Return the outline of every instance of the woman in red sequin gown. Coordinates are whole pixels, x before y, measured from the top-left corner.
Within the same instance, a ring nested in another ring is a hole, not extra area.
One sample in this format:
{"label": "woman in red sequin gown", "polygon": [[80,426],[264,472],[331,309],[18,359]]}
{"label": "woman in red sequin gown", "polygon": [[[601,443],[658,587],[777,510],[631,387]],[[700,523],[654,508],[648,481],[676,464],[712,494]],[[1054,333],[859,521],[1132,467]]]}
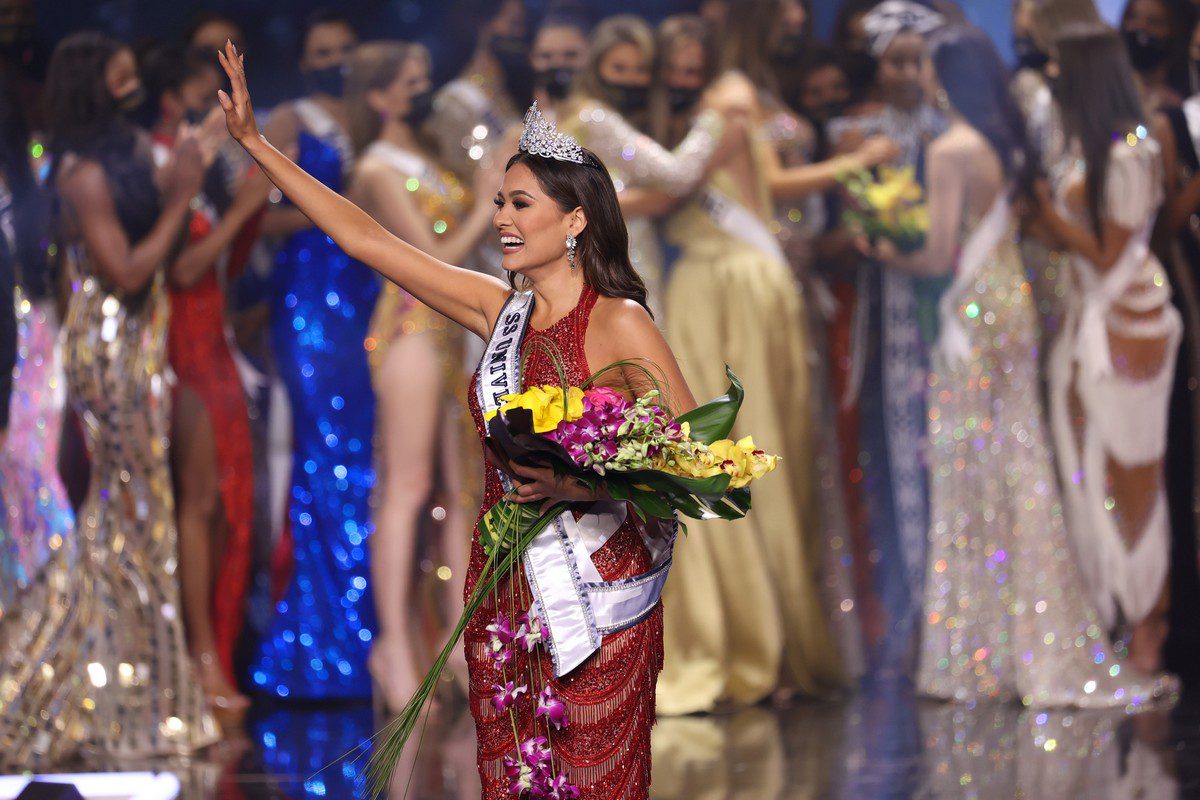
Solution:
{"label": "woman in red sequin gown", "polygon": [[[532,292],[534,302],[525,343],[543,341],[555,345],[571,382],[585,380],[593,366],[638,360],[657,369],[667,402],[677,414],[696,406],[670,349],[646,308],[645,288],[629,261],[627,233],[609,173],[594,155],[542,131],[537,142],[578,161],[520,152],[510,160],[496,200],[495,226],[511,282],[445,264],[400,240],[345,198],[336,195],[298,167],[258,133],[246,88],[244,62],[232,44],[220,56],[231,83],[232,95],[219,94],[231,133],[295,205],[352,257],[369,265],[428,306],[487,340],[515,286]],[[502,582],[493,598],[472,620],[466,636],[471,708],[478,731],[478,762],[485,800],[512,797],[503,758],[517,755],[517,742],[545,736],[556,767],[586,800],[645,800],[650,786],[650,730],[654,720],[654,691],[662,656],[661,608],[625,631],[605,636],[598,651],[565,677],[555,680],[545,654],[518,663],[530,673],[529,695],[516,704],[515,717],[499,716],[491,706],[498,674],[484,654],[485,627],[499,610],[528,608],[530,596],[521,572]],[[627,521],[591,557],[606,581],[637,574],[650,567],[650,557],[636,528]],[[511,498],[518,502],[569,501],[585,504],[598,498],[583,487],[546,470],[522,469]],[[548,683],[566,704],[570,725],[553,731],[535,713],[532,698]],[[524,368],[523,384],[558,381],[556,370],[541,350],[532,350]],[[648,380],[636,369],[617,369],[602,382],[633,395],[648,389]],[[484,509],[502,496],[498,471],[488,466]],[[466,591],[479,579],[484,557],[475,535]],[[479,407],[471,397],[476,426],[481,426]]]}
{"label": "woman in red sequin gown", "polygon": [[[223,723],[235,723],[249,701],[235,690],[234,651],[241,632],[249,574],[254,482],[250,432],[244,393],[226,334],[224,283],[244,265],[247,243],[255,234],[253,221],[265,204],[269,185],[258,170],[240,182],[235,196],[228,197],[232,166],[218,157],[205,179],[205,192],[194,201],[186,244],[169,268],[170,326],[168,332],[168,359],[177,378],[171,453],[180,544],[180,581],[189,648],[211,706]],[[166,162],[181,125],[189,118],[201,120],[211,108],[219,74],[210,58],[164,46],[145,55],[144,68],[149,95],[161,113],[152,135],[156,161]],[[219,134],[220,114],[201,124]]]}

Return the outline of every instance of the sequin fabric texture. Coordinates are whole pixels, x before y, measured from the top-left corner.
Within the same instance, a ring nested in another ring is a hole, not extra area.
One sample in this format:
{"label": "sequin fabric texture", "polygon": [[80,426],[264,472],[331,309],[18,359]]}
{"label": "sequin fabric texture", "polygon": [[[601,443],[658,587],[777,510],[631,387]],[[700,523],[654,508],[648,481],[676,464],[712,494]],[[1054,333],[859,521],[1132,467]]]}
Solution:
{"label": "sequin fabric texture", "polygon": [[188,753],[217,739],[217,729],[190,668],[179,610],[174,505],[168,463],[170,396],[164,376],[168,309],[161,271],[147,288],[133,298],[108,289],[90,268],[81,250],[73,251],[72,293],[64,325],[64,362],[69,394],[83,424],[92,464],[92,480],[78,517],[76,533],[54,554],[23,600],[20,617],[5,626],[0,669],[0,763],[25,770],[97,750],[115,758]]}
{"label": "sequin fabric texture", "polygon": [[60,549],[73,530],[74,517],[56,467],[66,384],[57,343],[58,325],[51,301],[30,301],[18,287],[15,299],[18,343],[7,442],[0,456],[0,539],[0,627],[7,613],[17,613],[16,602],[54,552]]}
{"label": "sequin fabric texture", "polygon": [[[548,685],[567,705],[570,725],[563,730],[549,730],[542,719],[535,726],[533,700],[517,704],[516,733],[522,741],[534,736],[548,736],[556,770],[565,772],[570,782],[580,788],[582,800],[638,800],[647,798],[650,780],[650,732],[654,717],[656,679],[662,664],[662,615],[659,607],[641,624],[604,638],[601,650],[563,679],[554,679],[550,656],[542,647],[529,654],[519,651],[515,655],[516,675],[530,675],[529,697],[535,697]],[[488,599],[467,627],[465,642],[470,680],[469,705],[476,722],[479,766],[484,800],[508,800],[511,796],[502,758],[515,753],[514,728],[507,713],[497,713],[491,702],[495,692],[493,684],[503,683],[502,673],[489,655],[487,626],[499,613],[510,618],[530,608],[533,602],[522,568],[513,581],[502,580],[493,598]],[[583,349],[588,320],[597,295],[586,286],[575,309],[546,330],[529,329],[525,346],[529,356],[523,373],[523,386],[559,382],[553,363],[538,349],[529,349],[537,339],[550,343],[560,353],[568,380],[575,386],[591,375]],[[606,581],[635,576],[650,568],[651,559],[634,524],[628,520],[591,558]],[[504,495],[497,470],[489,464],[486,469],[484,502],[479,517]],[[478,580],[486,558],[475,532],[467,581],[468,594]],[[486,432],[472,381],[468,399],[481,442]]]}
{"label": "sequin fabric texture", "polygon": [[[294,543],[292,576],[270,628],[252,660],[250,675],[254,688],[281,698],[337,699],[370,697],[371,686],[365,664],[375,629],[373,601],[369,589],[368,536],[371,530],[369,500],[374,482],[372,447],[375,403],[364,345],[368,324],[380,288],[369,268],[349,258],[322,232],[310,228],[293,235],[279,253],[271,284],[271,340],[278,370],[286,387],[293,417],[293,468],[288,500],[288,518]],[[336,143],[300,132],[298,164],[337,192],[343,185],[343,157]]]}
{"label": "sequin fabric texture", "polygon": [[938,351],[929,381],[928,420],[930,455],[931,517],[918,688],[926,695],[954,700],[1018,699],[1027,706],[1138,707],[1174,689],[1172,681],[1144,678],[1117,660],[1087,595],[1064,524],[1038,389],[1038,322],[1031,291],[1012,228],[961,297],[955,297],[957,317],[971,344],[971,355],[960,365],[950,365]]}

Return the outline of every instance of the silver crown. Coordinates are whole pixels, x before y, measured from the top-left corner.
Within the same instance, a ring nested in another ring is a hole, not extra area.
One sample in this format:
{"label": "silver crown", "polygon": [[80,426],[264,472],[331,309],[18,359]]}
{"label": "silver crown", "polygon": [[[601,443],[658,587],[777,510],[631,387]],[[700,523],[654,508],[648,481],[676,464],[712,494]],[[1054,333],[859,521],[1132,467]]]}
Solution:
{"label": "silver crown", "polygon": [[535,101],[525,115],[523,131],[518,144],[518,151],[557,160],[585,164],[584,150],[574,138],[557,130],[555,126],[544,117]]}

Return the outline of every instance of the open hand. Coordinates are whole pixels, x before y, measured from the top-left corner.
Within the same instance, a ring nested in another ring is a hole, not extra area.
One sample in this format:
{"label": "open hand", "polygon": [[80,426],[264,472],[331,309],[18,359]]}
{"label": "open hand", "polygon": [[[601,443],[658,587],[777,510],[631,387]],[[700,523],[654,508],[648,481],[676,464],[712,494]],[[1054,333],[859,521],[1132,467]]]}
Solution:
{"label": "open hand", "polygon": [[225,114],[226,125],[231,136],[240,143],[259,135],[259,130],[255,120],[245,78],[244,65],[244,56],[238,53],[231,41],[227,41],[224,49],[218,52],[218,58],[230,81],[232,97],[223,90],[218,90],[218,99]]}

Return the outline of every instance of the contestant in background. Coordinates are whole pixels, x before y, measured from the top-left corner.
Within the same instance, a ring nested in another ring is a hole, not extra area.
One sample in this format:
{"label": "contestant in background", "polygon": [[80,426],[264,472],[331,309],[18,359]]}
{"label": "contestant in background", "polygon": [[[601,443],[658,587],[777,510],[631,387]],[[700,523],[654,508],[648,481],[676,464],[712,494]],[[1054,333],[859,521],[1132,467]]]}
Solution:
{"label": "contestant in background", "polygon": [[[925,386],[937,299],[947,280],[920,278],[893,270],[884,270],[868,259],[858,264],[853,316],[847,320],[853,327],[849,395],[858,405],[859,444],[853,459],[865,499],[866,522],[873,559],[871,579],[878,605],[870,610],[867,673],[872,678],[905,680],[916,666],[914,633],[923,594],[928,511],[925,471],[919,455],[925,439]],[[926,100],[921,78],[929,57],[923,36],[943,23],[945,18],[923,5],[905,0],[888,0],[862,17],[863,29],[876,62],[874,102],[860,107],[854,115],[830,123],[830,135],[836,149],[845,150],[870,135],[887,134],[902,151],[892,165],[912,167],[922,177],[924,146],[944,129],[944,119]]]}
{"label": "contestant in background", "polygon": [[[804,300],[771,227],[775,197],[797,198],[832,186],[840,169],[870,166],[893,155],[890,142],[872,141],[860,152],[836,162],[784,169],[762,131],[775,109],[748,78],[770,85],[769,50],[779,5],[769,2],[730,22],[725,54],[717,54],[714,41],[692,23],[675,22],[663,58],[669,88],[699,90],[741,112],[748,127],[737,129],[728,157],[715,167],[701,190],[672,216],[667,225],[667,238],[681,250],[666,291],[666,329],[690,384],[719,392],[725,363],[750,384],[762,387],[755,398],[747,395],[739,425],[754,429],[764,445],[786,453],[777,486],[755,495],[756,512],[733,531],[707,522],[689,523],[689,533],[676,550],[677,568],[665,587],[665,666],[658,685],[659,713],[678,714],[711,711],[725,703],[752,705],[780,688],[820,695],[850,683],[828,623],[818,588],[821,548],[813,518],[811,384]],[[711,87],[706,85],[720,63],[730,70]]]}
{"label": "contestant in background", "polygon": [[[374,403],[364,341],[380,286],[372,273],[337,247],[296,208],[281,202],[263,219],[264,232],[288,235],[278,254],[269,289],[271,339],[276,368],[285,385],[292,412],[292,476],[287,498],[292,547],[292,575],[269,630],[251,659],[250,676],[254,689],[282,698],[335,699],[370,697],[366,663],[375,626],[369,583],[368,535],[371,529],[369,502],[374,483],[373,469]],[[309,95],[277,109],[264,132],[268,139],[293,154],[309,172],[336,192],[345,189],[352,165],[352,149],[344,128],[343,67],[358,39],[346,18],[332,12],[311,17],[302,41],[301,69]]]}
{"label": "contestant in background", "polygon": [[[1150,234],[1164,196],[1163,151],[1150,131],[1121,37],[1105,25],[1064,28],[1055,42],[1060,71],[1058,94],[1068,135],[1067,153],[1051,175],[1053,189],[1042,186],[1039,194],[1041,218],[1072,259],[1064,325],[1050,360],[1051,415],[1068,524],[1086,586],[1106,628],[1128,632],[1131,661],[1145,673],[1158,671],[1165,636],[1170,533],[1163,472],[1169,402],[1182,330],[1181,314],[1170,304],[1171,286],[1161,262],[1149,251]],[[1103,95],[1093,91],[1096,84],[1108,87]]]}
{"label": "contestant in background", "polygon": [[[234,659],[243,623],[251,556],[251,529],[254,513],[253,461],[246,401],[227,337],[225,286],[241,264],[230,264],[230,247],[266,203],[269,185],[258,169],[230,195],[229,188],[239,176],[229,175],[224,161],[218,158],[206,174],[203,192],[197,198],[188,225],[188,242],[169,267],[168,280],[171,311],[168,344],[170,364],[179,382],[175,394],[171,454],[176,497],[184,617],[190,646],[200,681],[216,714],[233,724],[248,705],[248,699],[238,693]],[[184,123],[220,128],[224,117],[214,102],[220,74],[211,54],[162,46],[146,54],[141,65],[151,108],[159,113],[152,132],[156,162],[166,164]]]}
{"label": "contestant in background", "polygon": [[1120,30],[1143,98],[1150,114],[1180,105],[1188,85],[1187,54],[1190,35],[1195,18],[1195,11],[1190,4],[1173,2],[1166,0],[1128,0],[1121,15]]}
{"label": "contestant in background", "polygon": [[568,98],[576,75],[586,64],[589,48],[588,27],[583,18],[565,15],[552,15],[543,20],[534,36],[530,54],[534,85],[533,97],[548,119],[556,120],[558,106]]}
{"label": "contestant in background", "polygon": [[1031,186],[1033,171],[1024,161],[1023,123],[1008,90],[1006,69],[986,34],[968,26],[953,25],[936,32],[931,39],[933,72],[927,86],[948,118],[947,130],[927,145],[927,199],[932,223],[923,248],[903,256],[885,239],[877,245],[885,266],[921,275],[952,274],[953,282],[939,303],[940,331],[931,356],[928,421],[931,519],[917,690],[929,696],[966,702],[988,699],[1017,700],[1031,707],[1137,707],[1174,686],[1142,678],[1129,668],[1110,671],[1119,663],[1088,599],[1063,521],[1038,385],[1038,318],[1016,242],[1017,223],[1009,200],[1015,189]]}
{"label": "contestant in background", "polygon": [[50,558],[72,534],[74,517],[56,467],[65,391],[58,337],[59,325],[53,294],[54,280],[48,251],[49,203],[31,168],[30,138],[15,86],[6,67],[0,66],[0,628],[6,617],[18,618],[20,599]]}
{"label": "contestant in background", "polygon": [[60,42],[51,63],[46,97],[54,168],[50,177],[59,207],[56,241],[73,286],[64,325],[64,359],[69,392],[83,422],[93,466],[91,483],[78,518],[78,531],[51,558],[5,631],[0,672],[6,676],[5,701],[0,719],[0,761],[6,768],[38,768],[96,750],[116,759],[190,753],[218,736],[188,656],[179,609],[175,518],[167,449],[171,396],[166,380],[166,265],[190,215],[190,201],[201,189],[206,157],[196,132],[185,130],[157,188],[149,142],[120,115],[142,92],[131,50],[100,34],[80,33]]}
{"label": "contestant in background", "polygon": [[[646,284],[651,309],[661,322],[663,309],[663,256],[652,218],[697,187],[716,160],[727,127],[721,114],[711,108],[697,115],[689,133],[669,151],[642,131],[647,130],[654,55],[654,33],[639,16],[621,15],[605,19],[593,30],[587,64],[577,77],[571,98],[560,108],[559,126],[587,148],[593,150],[609,167],[617,190],[622,196],[622,208],[630,233],[630,259]],[[648,191],[666,194],[666,203],[651,196]]]}
{"label": "contestant in background", "polygon": [[[1200,588],[1196,567],[1197,538],[1200,534],[1200,513],[1193,499],[1200,494],[1200,395],[1196,388],[1200,375],[1200,287],[1197,267],[1200,263],[1200,95],[1192,95],[1178,108],[1169,109],[1156,118],[1155,134],[1163,146],[1167,196],[1154,247],[1169,272],[1172,288],[1172,300],[1184,321],[1184,335],[1171,400],[1166,459],[1166,487],[1171,514],[1172,555],[1171,596],[1171,636],[1166,645],[1166,661],[1178,667],[1185,681],[1191,676],[1182,665],[1191,664],[1191,658],[1173,659],[1173,651],[1185,655],[1200,633],[1190,612]],[[1192,47],[1200,51],[1200,24],[1196,25],[1192,38]]]}
{"label": "contestant in background", "polygon": [[[377,405],[375,530],[370,543],[374,599],[379,626],[368,663],[380,705],[397,714],[415,691],[428,664],[413,630],[416,614],[414,582],[419,530],[426,513],[431,513],[440,534],[438,548],[450,574],[439,572],[444,610],[442,624],[458,619],[470,541],[462,535],[480,477],[464,450],[472,424],[462,398],[466,391],[462,331],[391,282],[386,282],[372,318],[367,344]],[[478,172],[472,188],[465,187],[451,171],[439,165],[419,131],[432,106],[429,54],[421,45],[382,41],[359,46],[348,63],[346,100],[349,131],[357,155],[350,196],[387,229],[416,247],[448,263],[460,263],[474,253],[490,230],[494,208],[491,192],[501,180],[497,170]]]}
{"label": "contestant in background", "polygon": [[438,160],[457,174],[462,181],[470,182],[480,161],[504,158],[516,147],[508,133],[521,121],[520,111],[529,100],[532,72],[529,61],[528,13],[523,0],[457,0],[450,5],[448,16],[455,23],[449,28],[446,52],[452,57],[466,59],[457,76],[436,92],[432,116],[425,125],[431,140],[438,144]]}

